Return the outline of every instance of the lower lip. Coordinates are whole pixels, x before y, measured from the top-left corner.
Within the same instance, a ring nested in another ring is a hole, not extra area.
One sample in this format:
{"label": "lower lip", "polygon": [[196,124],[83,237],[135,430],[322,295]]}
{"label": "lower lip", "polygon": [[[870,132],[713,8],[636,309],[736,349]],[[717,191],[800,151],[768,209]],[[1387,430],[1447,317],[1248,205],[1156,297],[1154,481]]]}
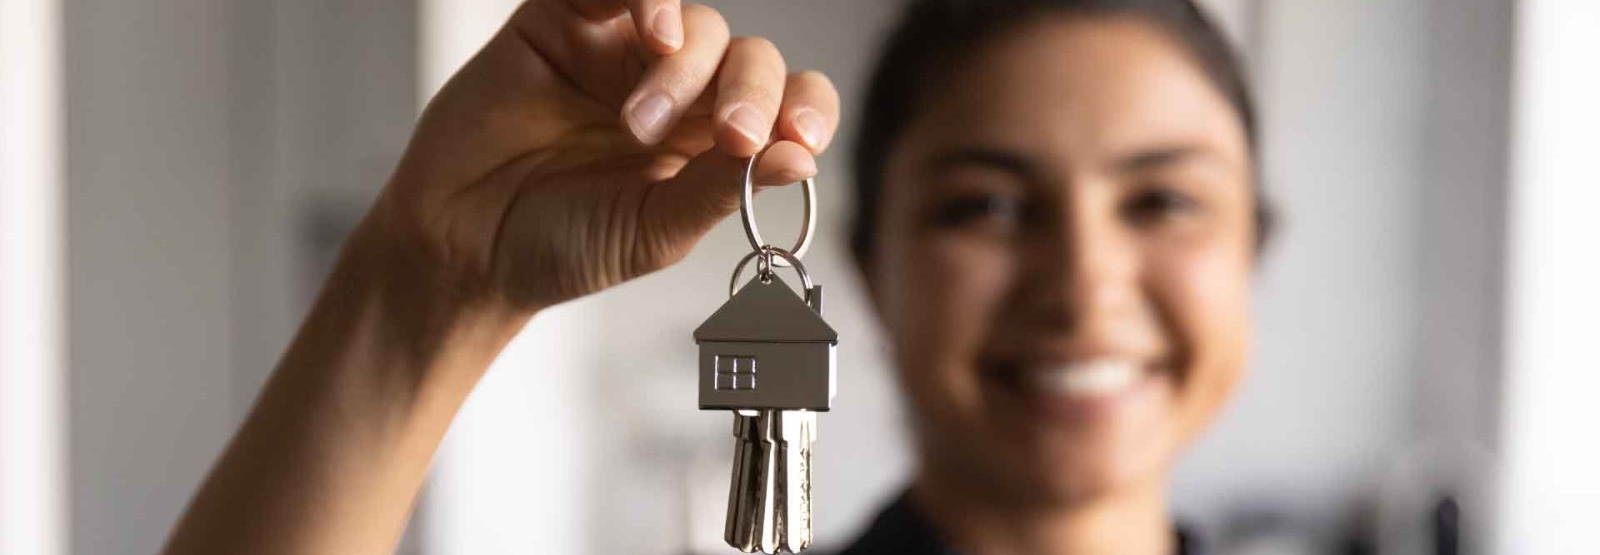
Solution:
{"label": "lower lip", "polygon": [[1162,372],[1146,371],[1133,384],[1116,392],[1090,395],[1075,395],[1048,392],[1024,386],[1015,382],[1009,383],[1007,388],[1012,395],[1018,396],[1029,411],[1049,422],[1064,424],[1079,424],[1116,419],[1133,412],[1138,407],[1148,405],[1156,401],[1168,376]]}

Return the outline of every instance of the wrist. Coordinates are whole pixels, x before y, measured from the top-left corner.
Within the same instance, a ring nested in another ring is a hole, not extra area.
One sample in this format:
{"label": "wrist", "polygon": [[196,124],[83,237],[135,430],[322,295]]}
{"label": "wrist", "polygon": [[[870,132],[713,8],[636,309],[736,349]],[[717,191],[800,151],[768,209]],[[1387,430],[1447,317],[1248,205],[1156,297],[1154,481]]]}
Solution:
{"label": "wrist", "polygon": [[446,268],[402,233],[370,216],[351,233],[315,304],[296,343],[311,342],[313,352],[342,352],[342,358],[362,361],[360,365],[407,380],[418,386],[435,383],[469,389],[537,309],[513,305],[450,274]]}

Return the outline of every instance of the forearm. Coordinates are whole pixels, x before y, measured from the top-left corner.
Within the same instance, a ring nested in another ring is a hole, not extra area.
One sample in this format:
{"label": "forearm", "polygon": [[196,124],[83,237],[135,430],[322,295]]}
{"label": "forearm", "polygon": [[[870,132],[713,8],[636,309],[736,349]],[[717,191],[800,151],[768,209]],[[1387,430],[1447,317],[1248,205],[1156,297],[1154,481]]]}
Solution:
{"label": "forearm", "polygon": [[524,323],[529,313],[507,310],[490,303],[452,299],[424,277],[408,271],[417,267],[382,249],[349,248],[244,425],[189,508],[165,550],[169,555],[229,553],[233,554],[386,553],[394,549],[436,448],[458,409],[496,354]]}

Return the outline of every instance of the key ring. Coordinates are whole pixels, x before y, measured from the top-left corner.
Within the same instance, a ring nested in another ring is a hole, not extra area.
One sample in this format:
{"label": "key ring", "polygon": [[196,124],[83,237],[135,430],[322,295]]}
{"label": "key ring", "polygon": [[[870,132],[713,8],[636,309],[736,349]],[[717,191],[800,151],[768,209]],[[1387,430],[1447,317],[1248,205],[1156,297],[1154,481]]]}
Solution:
{"label": "key ring", "polygon": [[[812,300],[813,283],[808,273],[798,257],[783,248],[767,246],[745,255],[736,266],[729,285],[729,295],[731,299],[737,292],[740,276],[747,265],[758,257],[763,259],[772,258],[771,264],[776,264],[778,260],[785,260],[792,266],[800,278],[805,294],[805,303],[810,304]],[[770,275],[761,279],[768,279]]]}
{"label": "key ring", "polygon": [[[804,200],[803,209],[803,225],[796,243],[790,250],[784,251],[781,257],[771,260],[773,264],[782,267],[790,266],[804,255],[810,244],[816,224],[816,194],[814,186],[814,178],[809,177],[800,181]],[[743,179],[740,210],[745,231],[750,244],[757,254],[770,245],[762,236],[757,226],[753,207],[754,171],[761,157],[765,154],[766,149],[749,158]]]}

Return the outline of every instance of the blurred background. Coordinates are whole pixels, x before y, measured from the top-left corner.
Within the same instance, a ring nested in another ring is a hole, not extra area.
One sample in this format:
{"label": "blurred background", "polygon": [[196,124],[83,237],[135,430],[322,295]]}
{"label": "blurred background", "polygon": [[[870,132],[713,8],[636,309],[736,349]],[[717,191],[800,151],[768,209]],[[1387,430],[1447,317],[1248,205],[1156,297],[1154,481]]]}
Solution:
{"label": "blurred background", "polygon": [[[1245,386],[1222,420],[1190,453],[1173,483],[1176,511],[1219,553],[1600,553],[1600,364],[1591,345],[1600,328],[1599,181],[1591,167],[1600,127],[1600,4],[1582,0],[1207,0],[1248,60],[1262,111],[1264,176],[1285,220],[1258,279],[1258,350]],[[0,0],[0,554],[152,554],[239,421],[291,335],[345,233],[384,183],[423,103],[515,6],[512,0]],[[696,411],[692,329],[726,297],[722,284],[747,245],[731,219],[679,266],[539,316],[489,373],[446,440],[402,551],[409,554],[612,553],[723,553],[721,530],[732,445],[727,414]],[[806,263],[829,292],[829,318],[841,335],[838,408],[820,418],[814,485],[820,549],[839,548],[905,483],[910,467],[902,414],[874,322],[845,255],[846,161],[852,118],[847,108],[842,139],[821,162],[822,240]],[[897,2],[846,0],[715,0],[736,33],[768,36],[784,50],[791,67],[824,70],[852,104]],[[758,203],[769,235],[797,229],[798,193],[780,190]]]}

